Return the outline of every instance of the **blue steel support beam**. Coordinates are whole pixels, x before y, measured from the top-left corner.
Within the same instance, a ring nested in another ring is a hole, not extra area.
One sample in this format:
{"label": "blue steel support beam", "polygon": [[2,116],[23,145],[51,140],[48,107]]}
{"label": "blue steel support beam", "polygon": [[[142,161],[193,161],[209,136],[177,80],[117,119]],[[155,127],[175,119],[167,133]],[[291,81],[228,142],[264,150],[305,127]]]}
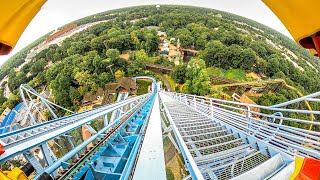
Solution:
{"label": "blue steel support beam", "polygon": [[[72,175],[74,180],[83,179],[97,179],[104,178],[128,179],[130,176],[134,165],[137,158],[137,154],[144,135],[146,126],[149,120],[150,113],[151,111],[156,93],[153,94],[153,95],[144,106],[140,109],[120,127],[112,137],[97,150],[81,168],[77,170],[77,173]],[[62,178],[70,178],[71,176],[65,176]],[[154,87],[157,83],[153,83]]]}
{"label": "blue steel support beam", "polygon": [[[111,105],[77,114],[68,117],[57,119],[59,120],[54,120],[41,124],[18,130],[10,133],[4,134],[0,136],[0,141],[4,146],[5,153],[0,156],[0,163],[5,161],[32,148],[36,147],[50,140],[67,133],[72,130],[90,122],[100,117],[121,107],[134,102],[141,101],[150,96],[150,94],[146,94],[148,95],[143,95],[138,97],[132,98],[122,102],[116,103]],[[8,143],[4,142],[4,138],[5,139],[11,138],[10,142],[20,134],[30,132],[28,136],[24,139],[17,139],[16,142]],[[46,130],[46,128],[61,121],[67,122],[69,123],[65,124],[54,126],[52,130]],[[97,112],[97,113],[84,117],[82,116],[77,119],[77,115],[82,115],[87,114],[91,112]],[[34,129],[36,133],[40,133],[34,135],[30,134]],[[43,130],[39,132],[39,128]]]}
{"label": "blue steel support beam", "polygon": [[34,168],[37,172],[41,172],[43,169],[42,165],[40,164],[36,158],[32,153],[31,151],[27,151],[23,153],[23,155],[27,161],[31,163]]}
{"label": "blue steel support beam", "polygon": [[[53,158],[51,154],[49,148],[50,150],[50,148],[46,142],[45,144],[43,144],[40,146],[45,159],[49,166],[53,164]],[[52,173],[54,174],[52,175],[56,176],[58,175],[56,171]],[[72,144],[73,146],[73,143]]]}
{"label": "blue steel support beam", "polygon": [[140,131],[142,133],[138,135],[136,142],[134,145],[133,150],[132,148],[131,153],[128,159],[128,161],[126,165],[120,178],[121,180],[125,180],[129,179],[132,170],[136,159],[137,158],[137,154],[142,141],[142,135],[144,134],[147,124],[148,119],[149,121],[151,109],[154,103],[154,99],[156,95],[156,94],[152,96],[151,102],[152,100],[151,105],[147,105],[150,107],[145,107],[148,109],[148,113],[146,117],[145,116],[145,121]]}
{"label": "blue steel support beam", "polygon": [[[72,176],[74,180],[83,179],[90,179],[94,178],[96,179],[110,177],[108,178],[127,179],[131,174],[133,167],[142,139],[150,114],[152,104],[154,103],[154,95],[147,101],[146,101],[142,107],[137,109],[116,131],[113,135],[107,138],[108,140],[100,145],[89,158],[76,173]],[[52,166],[48,167],[44,172],[49,174],[62,165],[65,169],[70,165],[66,162],[75,155],[75,153],[86,147],[87,145],[98,137],[103,137],[105,132],[110,129],[110,127],[106,127],[96,135],[77,147],[71,152],[67,154],[59,160]],[[71,174],[63,174],[63,178],[71,178]],[[118,126],[119,119],[111,123]],[[42,177],[39,173],[35,178]],[[135,106],[141,106],[139,103]],[[74,171],[72,168],[70,172]]]}
{"label": "blue steel support beam", "polygon": [[[66,117],[53,120],[45,123],[39,124],[9,133],[0,136],[0,142],[4,144],[6,152],[0,157],[0,163],[26,151],[34,147],[43,145],[48,141],[64,134],[76,128],[86,124],[98,118],[127,105],[130,105],[131,109],[129,111],[132,111],[142,104],[149,103],[142,108],[143,120],[141,115],[137,116],[134,122],[127,123],[126,128],[122,130],[118,137],[122,136],[131,142],[132,142],[132,138],[135,139],[133,148],[128,158],[128,162],[124,168],[127,170],[121,175],[122,179],[125,179],[129,176],[134,164],[138,150],[142,140],[142,134],[145,130],[151,107],[154,100],[154,97],[157,91],[156,86],[156,80],[151,77],[144,76],[136,78],[150,79],[154,82],[152,88],[154,94],[147,94],[107,106],[76,114]],[[108,130],[113,126],[118,123],[120,118],[128,114],[128,111],[111,123],[96,134],[86,141],[62,158],[51,164],[45,171],[46,172],[52,174],[58,167],[68,165],[67,160],[75,156],[80,149],[82,149],[91,142]],[[132,134],[131,130],[138,131],[138,129],[140,133],[136,135]],[[50,150],[44,149],[46,154],[50,154]],[[36,94],[36,92],[32,92],[32,90],[27,90],[31,94]],[[125,132],[129,128],[129,132]],[[134,106],[132,106],[134,102]]]}
{"label": "blue steel support beam", "polygon": [[[53,173],[53,172],[65,163],[70,159],[76,155],[79,151],[83,149],[94,140],[99,137],[99,136],[103,134],[109,129],[119,122],[119,120],[117,120],[111,123],[107,126],[102,129],[96,134],[92,136],[87,140],[82,143],[74,148],[74,149],[66,154],[51,165],[43,171],[49,174]],[[34,179],[38,179],[41,174],[39,172],[34,178]]]}

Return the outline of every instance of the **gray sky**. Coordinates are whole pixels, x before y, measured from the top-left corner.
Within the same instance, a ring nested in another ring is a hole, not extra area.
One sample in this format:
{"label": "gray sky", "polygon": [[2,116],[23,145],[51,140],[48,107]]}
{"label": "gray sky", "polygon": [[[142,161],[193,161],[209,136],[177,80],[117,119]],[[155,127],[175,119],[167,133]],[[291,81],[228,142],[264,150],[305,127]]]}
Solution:
{"label": "gray sky", "polygon": [[291,39],[291,36],[281,22],[263,2],[259,0],[112,0],[114,1],[106,0],[49,0],[42,8],[28,26],[19,40],[14,50],[8,56],[0,56],[0,64],[1,64],[24,47],[50,31],[70,22],[83,17],[100,12],[124,7],[141,5],[156,4],[176,4],[198,6],[221,10],[243,16],[266,25],[290,37]]}

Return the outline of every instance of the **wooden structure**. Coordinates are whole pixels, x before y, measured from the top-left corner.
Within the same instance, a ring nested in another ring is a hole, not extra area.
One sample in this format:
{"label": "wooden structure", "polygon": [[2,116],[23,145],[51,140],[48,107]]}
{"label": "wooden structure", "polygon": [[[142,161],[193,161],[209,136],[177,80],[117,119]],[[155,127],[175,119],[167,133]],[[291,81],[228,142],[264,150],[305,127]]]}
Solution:
{"label": "wooden structure", "polygon": [[111,83],[107,84],[102,88],[98,88],[95,94],[88,92],[84,95],[83,102],[82,100],[83,105],[98,104],[107,104],[112,103],[112,101],[114,94],[119,92],[126,91],[130,94],[132,95],[136,94],[137,88],[135,80],[133,80],[130,78],[123,77],[118,80],[118,83]]}

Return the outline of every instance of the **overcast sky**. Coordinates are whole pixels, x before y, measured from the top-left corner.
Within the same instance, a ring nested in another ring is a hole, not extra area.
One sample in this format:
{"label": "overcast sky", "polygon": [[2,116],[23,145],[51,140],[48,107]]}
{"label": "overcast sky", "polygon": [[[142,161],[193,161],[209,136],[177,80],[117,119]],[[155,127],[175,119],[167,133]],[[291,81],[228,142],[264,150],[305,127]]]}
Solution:
{"label": "overcast sky", "polygon": [[40,37],[54,29],[56,29],[61,26],[77,19],[96,13],[118,8],[141,5],[154,4],[177,4],[198,6],[221,10],[232,13],[249,18],[266,25],[292,38],[289,33],[280,21],[262,1],[258,0],[111,0],[49,0],[42,8],[28,26],[19,40],[14,50],[8,56],[0,56],[0,64],[1,64],[17,52]]}

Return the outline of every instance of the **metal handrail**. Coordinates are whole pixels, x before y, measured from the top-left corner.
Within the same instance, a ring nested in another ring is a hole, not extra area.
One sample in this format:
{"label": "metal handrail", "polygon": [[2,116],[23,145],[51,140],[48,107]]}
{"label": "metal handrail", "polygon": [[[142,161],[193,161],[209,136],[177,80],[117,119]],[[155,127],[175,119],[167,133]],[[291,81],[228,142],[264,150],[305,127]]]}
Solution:
{"label": "metal handrail", "polygon": [[[311,124],[315,126],[320,126],[320,122],[314,122],[306,120],[298,119],[283,116],[275,116],[273,113],[285,112],[289,112],[309,114],[320,114],[320,111],[314,111],[290,109],[275,107],[270,107],[223,100],[187,94],[168,92],[163,92],[167,95],[193,108],[202,114],[240,130],[249,135],[260,139],[274,147],[282,151],[292,155],[303,156],[311,156],[320,159],[320,132],[305,129],[286,125],[286,122],[293,123]],[[286,103],[286,105],[306,100],[311,97],[315,97],[319,95],[316,93],[305,98],[300,98],[296,101],[290,101],[290,103]],[[257,108],[274,111],[273,112],[272,114],[268,114],[257,112],[252,110],[253,108]],[[267,121],[267,118],[274,118],[274,122]]]}
{"label": "metal handrail", "polygon": [[[220,103],[223,103],[235,105],[242,106],[248,106],[254,108],[258,108],[267,110],[280,111],[291,111],[292,109],[292,112],[307,112],[311,114],[312,113],[316,112],[317,111],[312,111],[312,112],[308,110],[304,111],[299,110],[295,109],[280,108],[278,107],[267,106],[252,104],[238,102],[226,100],[211,98],[206,97],[202,96],[187,94],[172,92],[164,92],[167,94],[171,94],[171,96],[171,97],[175,97],[172,95],[179,96],[184,96],[188,98],[189,99],[194,99],[194,98],[206,100],[213,101],[213,103],[216,102],[221,102],[216,104],[225,105]],[[318,112],[319,114],[320,112],[320,111]]]}
{"label": "metal handrail", "polygon": [[[198,167],[186,145],[181,135],[172,118],[168,113],[167,116],[167,117],[171,125],[171,126],[176,138],[182,154],[186,162],[186,166],[187,166],[189,171],[192,178],[193,179],[199,180],[203,180],[204,179],[201,172]],[[162,103],[164,111],[166,112],[170,112],[169,111],[168,109],[164,103]]]}
{"label": "metal handrail", "polygon": [[[20,140],[16,142],[9,144],[1,143],[5,147],[6,152],[0,156],[0,162],[4,162],[14,156],[21,153],[21,150],[25,151],[33,147],[38,146],[48,141],[64,134],[83,125],[88,123],[113,111],[119,108],[119,107],[123,107],[129,104],[133,103],[137,103],[136,105],[129,109],[121,116],[118,119],[124,116],[142,102],[143,102],[150,98],[153,94],[146,94],[144,95],[138,96],[121,102],[112,104],[113,105],[108,105],[95,109],[85,112],[90,112],[95,111],[96,113],[90,116],[78,116],[82,114],[82,113],[77,114],[53,120],[32,126],[31,126],[4,134],[0,134],[0,138],[10,137],[36,128],[48,126],[59,121],[64,121],[68,120],[69,122],[66,124],[60,125],[64,128],[55,128],[51,130],[45,134],[42,132],[31,137],[29,137],[25,140]],[[72,120],[73,116],[76,119]],[[99,111],[95,110],[99,109]]]}

